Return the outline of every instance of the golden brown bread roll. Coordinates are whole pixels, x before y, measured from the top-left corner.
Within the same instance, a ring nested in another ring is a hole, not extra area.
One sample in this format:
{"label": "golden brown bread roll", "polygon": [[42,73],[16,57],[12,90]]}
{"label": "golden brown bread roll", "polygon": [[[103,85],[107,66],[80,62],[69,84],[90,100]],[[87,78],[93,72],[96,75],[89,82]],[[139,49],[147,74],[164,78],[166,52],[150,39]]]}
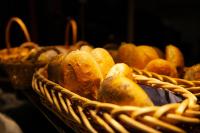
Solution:
{"label": "golden brown bread roll", "polygon": [[99,88],[100,84],[103,79],[103,74],[102,76],[101,70],[98,64],[91,54],[85,51],[76,50],[71,52],[67,55],[60,55],[60,57],[54,58],[50,64],[49,62],[48,69],[48,73],[49,79],[58,83],[62,86],[70,90],[71,91],[76,93],[82,96],[92,99],[96,99],[97,97],[97,89]]}
{"label": "golden brown bread roll", "polygon": [[184,58],[182,53],[176,46],[172,45],[168,45],[167,47],[166,45],[166,60],[170,62],[175,66],[177,70],[180,75],[181,76],[183,72],[184,66]]}
{"label": "golden brown bread roll", "polygon": [[101,72],[103,76],[104,79],[105,77],[112,66],[115,64],[113,59],[112,57],[108,52],[108,51],[102,48],[96,48],[92,50],[91,53],[94,59],[95,59],[99,66],[101,70]]}
{"label": "golden brown bread roll", "polygon": [[124,76],[127,77],[131,79],[132,75],[131,77],[132,70],[129,66],[124,63],[118,63],[114,65],[109,71],[106,76],[106,78],[113,76],[118,76],[116,75],[120,76]]}
{"label": "golden brown bread roll", "polygon": [[140,68],[138,69],[143,69],[146,65],[146,55],[144,55],[144,53],[138,50],[138,48],[133,44],[128,44],[124,43],[126,44],[122,44],[119,49],[118,52],[117,59],[118,57],[118,62],[121,63],[125,63],[130,66],[133,67]]}
{"label": "golden brown bread roll", "polygon": [[151,100],[150,100],[148,96],[139,85],[135,83],[131,80],[123,76],[116,75],[118,76],[112,76],[105,79],[101,85],[101,86],[98,92],[98,100],[102,102],[106,102],[115,104],[120,105],[124,105],[139,106],[143,107],[144,106],[153,106],[153,104]]}
{"label": "golden brown bread roll", "polygon": [[145,60],[145,64],[147,64],[152,60],[159,58],[159,56],[154,48],[150,46],[144,45],[139,45],[141,46],[137,46],[137,49],[141,52],[143,52],[146,57]]}
{"label": "golden brown bread roll", "polygon": [[170,62],[163,59],[155,59],[153,60],[147,64],[147,67],[146,65],[145,70],[152,72],[154,72],[158,74],[165,75],[173,77],[178,77],[178,74],[176,69],[174,65],[170,63]]}
{"label": "golden brown bread roll", "polygon": [[[78,50],[70,53],[66,58],[64,65],[64,87],[68,88],[72,91],[85,97],[92,99],[96,99],[97,95],[97,89],[99,88],[100,84],[100,83],[103,79],[103,74],[102,76],[101,70],[98,64],[95,59],[94,59],[90,53],[84,51],[80,51]],[[73,81],[77,83],[68,82],[73,80],[72,77],[77,78]],[[76,84],[79,85],[80,83],[80,85],[77,89],[77,86],[73,86]],[[67,69],[71,67],[71,71],[67,70]],[[72,74],[73,76],[68,76]]]}

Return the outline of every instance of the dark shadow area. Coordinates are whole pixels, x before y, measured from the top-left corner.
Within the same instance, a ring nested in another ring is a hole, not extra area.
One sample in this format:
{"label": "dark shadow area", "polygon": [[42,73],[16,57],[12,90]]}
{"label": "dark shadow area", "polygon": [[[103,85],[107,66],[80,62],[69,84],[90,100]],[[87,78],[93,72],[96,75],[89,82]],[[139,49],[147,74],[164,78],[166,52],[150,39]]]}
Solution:
{"label": "dark shadow area", "polygon": [[[184,55],[186,67],[200,62],[200,25],[200,16],[199,12],[200,0],[194,0],[190,1],[186,0],[167,0],[163,1],[159,0],[134,0],[133,5],[129,5],[130,0],[94,0],[96,1],[88,0],[2,0],[0,3],[0,49],[5,48],[5,28],[8,21],[11,17],[16,16],[21,18],[27,26],[33,41],[42,45],[51,45],[64,44],[65,38],[65,29],[68,19],[72,17],[77,21],[78,27],[78,40],[86,40],[96,47],[102,46],[108,43],[112,43],[119,45],[123,42],[128,42],[128,36],[129,30],[133,31],[133,39],[130,41],[137,45],[141,44],[145,44],[156,46],[164,51],[167,44],[173,44],[180,48]],[[41,113],[29,103],[27,103],[22,107],[6,111],[6,113],[18,122],[22,127],[24,131],[29,133],[34,132],[54,132],[55,130],[47,121]],[[14,24],[10,33],[12,47],[18,46],[25,41],[23,35],[18,26]],[[128,26],[131,17],[133,17],[133,29]],[[133,8],[133,16],[130,16],[129,12],[130,8]]]}

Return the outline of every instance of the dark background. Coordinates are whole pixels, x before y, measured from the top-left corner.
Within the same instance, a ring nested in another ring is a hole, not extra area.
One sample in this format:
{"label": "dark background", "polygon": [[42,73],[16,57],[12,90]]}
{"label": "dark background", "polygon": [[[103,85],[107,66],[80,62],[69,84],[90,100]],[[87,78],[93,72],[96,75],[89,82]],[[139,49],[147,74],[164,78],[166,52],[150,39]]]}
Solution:
{"label": "dark background", "polygon": [[[72,16],[78,23],[78,40],[85,40],[96,46],[102,46],[107,43],[114,43],[119,46],[121,42],[132,42],[138,45],[141,44],[147,44],[159,47],[163,50],[167,44],[171,43],[179,47],[182,51],[185,57],[186,65],[189,66],[200,62],[200,25],[199,27],[200,21],[200,0],[121,0],[0,0],[0,48],[5,48],[5,28],[8,21],[11,17],[16,16],[21,18],[27,26],[33,41],[42,45],[48,45],[63,44],[65,39],[64,33],[67,20]],[[32,131],[34,132],[43,127],[43,131],[56,132],[50,124],[46,122],[41,113],[31,106],[26,106],[23,110],[8,112],[23,128],[29,132]],[[11,37],[12,46],[19,46],[24,40],[23,35],[19,28],[15,25],[12,26]],[[27,122],[30,118],[33,123]],[[23,112],[16,115],[15,112]]]}
{"label": "dark background", "polygon": [[[10,17],[17,16],[23,19],[29,30],[33,41],[43,45],[64,44],[64,34],[66,22],[70,17],[74,17],[78,23],[79,40],[83,39],[88,41],[95,46],[102,46],[107,43],[115,43],[119,45],[122,41],[129,42],[133,42],[137,44],[148,44],[156,46],[164,50],[164,48],[167,44],[171,43],[177,46],[183,51],[187,66],[200,62],[200,55],[198,51],[200,51],[200,34],[199,30],[200,16],[199,12],[200,0],[119,0],[2,0],[0,3],[0,38],[1,48],[5,47],[4,38],[6,24]],[[13,26],[11,34],[12,42],[13,46],[18,45],[24,41],[22,33],[17,26]]]}

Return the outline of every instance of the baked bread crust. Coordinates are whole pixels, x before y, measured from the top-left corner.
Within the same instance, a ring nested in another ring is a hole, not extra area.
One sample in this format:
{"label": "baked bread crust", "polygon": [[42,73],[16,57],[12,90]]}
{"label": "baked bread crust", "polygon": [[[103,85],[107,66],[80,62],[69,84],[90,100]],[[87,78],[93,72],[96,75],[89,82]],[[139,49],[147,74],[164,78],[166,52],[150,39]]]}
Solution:
{"label": "baked bread crust", "polygon": [[170,63],[170,62],[163,59],[155,59],[153,60],[147,64],[147,67],[146,65],[145,70],[152,72],[154,72],[158,74],[165,75],[173,77],[178,77],[178,74],[176,69],[174,65]]}
{"label": "baked bread crust", "polygon": [[104,78],[105,78],[108,72],[114,64],[115,64],[113,59],[112,57],[108,52],[108,51],[102,48],[96,48],[92,50],[91,53],[91,54],[98,64],[101,70],[103,77]]}
{"label": "baked bread crust", "polygon": [[145,67],[146,63],[145,64],[146,60],[146,57],[143,52],[139,51],[135,45],[133,44],[122,44],[119,49],[118,52],[117,59],[118,57],[118,63],[125,63],[130,66],[133,67],[140,68],[138,69],[143,69]]}
{"label": "baked bread crust", "polygon": [[149,97],[148,96],[141,87],[130,79],[126,77],[117,75],[118,76],[112,76],[105,79],[101,85],[101,86],[98,92],[98,99],[99,101],[104,102],[111,103],[119,105],[127,105],[144,107],[145,106],[153,106],[153,104]]}

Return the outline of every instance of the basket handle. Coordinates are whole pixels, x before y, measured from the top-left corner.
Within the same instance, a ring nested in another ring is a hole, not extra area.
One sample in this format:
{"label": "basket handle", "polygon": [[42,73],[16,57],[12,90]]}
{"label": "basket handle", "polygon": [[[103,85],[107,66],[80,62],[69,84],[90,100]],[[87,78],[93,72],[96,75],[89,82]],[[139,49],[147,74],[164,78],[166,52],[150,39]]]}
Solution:
{"label": "basket handle", "polygon": [[11,47],[10,38],[10,29],[13,23],[15,22],[19,25],[22,30],[27,41],[30,42],[31,40],[30,35],[25,24],[24,23],[20,18],[16,17],[12,17],[8,22],[8,23],[6,27],[6,31],[5,36],[6,46],[8,50],[8,53]]}
{"label": "basket handle", "polygon": [[77,24],[75,20],[74,19],[70,19],[66,26],[65,35],[66,39],[65,40],[65,44],[68,49],[69,47],[69,38],[70,26],[72,29],[72,45],[76,43],[77,41]]}
{"label": "basket handle", "polygon": [[30,48],[28,49],[38,48],[39,47],[38,44],[37,44],[33,42],[25,42],[21,44],[20,47],[23,48]]}

